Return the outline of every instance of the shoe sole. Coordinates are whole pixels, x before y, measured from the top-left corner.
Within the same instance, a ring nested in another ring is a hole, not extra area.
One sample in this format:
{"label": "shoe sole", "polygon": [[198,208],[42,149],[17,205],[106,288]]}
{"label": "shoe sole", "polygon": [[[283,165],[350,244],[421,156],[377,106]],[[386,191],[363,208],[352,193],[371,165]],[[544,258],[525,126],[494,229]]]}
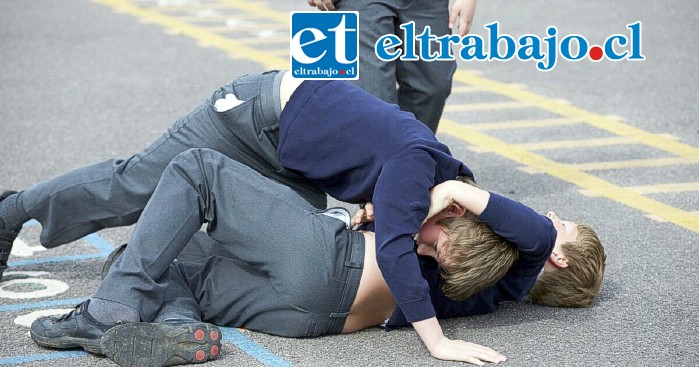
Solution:
{"label": "shoe sole", "polygon": [[91,340],[87,339],[70,337],[46,338],[37,334],[30,330],[30,336],[40,346],[58,349],[82,348],[91,353],[103,355],[101,346],[100,339]]}
{"label": "shoe sole", "polygon": [[121,366],[157,367],[193,363],[202,363],[215,358],[219,354],[221,346],[221,333],[219,329],[211,324],[201,323],[196,323],[180,325],[171,325],[164,323],[129,323],[110,328],[103,336],[101,340],[101,348],[105,356]]}

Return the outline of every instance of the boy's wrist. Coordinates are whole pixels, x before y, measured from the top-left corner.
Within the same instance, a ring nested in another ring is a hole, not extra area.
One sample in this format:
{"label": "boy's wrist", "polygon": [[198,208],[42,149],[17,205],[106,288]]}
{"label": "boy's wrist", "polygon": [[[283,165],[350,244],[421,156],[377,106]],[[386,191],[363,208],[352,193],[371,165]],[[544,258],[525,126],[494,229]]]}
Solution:
{"label": "boy's wrist", "polygon": [[415,329],[418,335],[429,351],[432,352],[437,344],[445,337],[442,330],[436,317],[433,317],[428,319],[412,323],[413,328]]}

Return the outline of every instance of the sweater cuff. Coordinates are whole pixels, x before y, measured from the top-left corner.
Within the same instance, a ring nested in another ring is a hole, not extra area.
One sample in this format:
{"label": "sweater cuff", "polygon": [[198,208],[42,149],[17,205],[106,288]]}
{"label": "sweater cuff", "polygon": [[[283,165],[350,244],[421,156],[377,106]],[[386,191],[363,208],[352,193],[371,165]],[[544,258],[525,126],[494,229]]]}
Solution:
{"label": "sweater cuff", "polygon": [[435,311],[430,296],[422,299],[414,301],[403,303],[399,305],[407,321],[411,323],[429,319],[436,316],[436,312]]}

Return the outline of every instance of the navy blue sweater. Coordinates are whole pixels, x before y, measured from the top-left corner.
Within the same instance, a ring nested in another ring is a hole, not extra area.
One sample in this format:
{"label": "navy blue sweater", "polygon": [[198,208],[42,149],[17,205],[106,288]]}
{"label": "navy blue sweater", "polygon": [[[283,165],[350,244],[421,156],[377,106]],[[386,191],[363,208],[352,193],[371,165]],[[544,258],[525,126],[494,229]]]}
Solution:
{"label": "navy blue sweater", "polygon": [[292,95],[281,114],[278,154],[283,167],[298,171],[331,196],[342,201],[353,203],[372,201],[375,206],[375,229],[377,245],[377,261],[383,275],[403,314],[408,322],[420,321],[436,316],[430,295],[430,286],[422,275],[411,235],[417,233],[429,209],[431,187],[461,175],[474,176],[464,164],[452,157],[448,147],[437,141],[433,133],[410,113],[400,111],[396,105],[391,105],[348,83],[339,81],[304,81]]}
{"label": "navy blue sweater", "polygon": [[[486,223],[498,234],[514,243],[520,251],[519,259],[502,279],[493,286],[462,301],[450,300],[441,290],[442,281],[437,264],[432,258],[420,257],[421,266],[423,275],[430,285],[432,299],[438,318],[448,318],[488,313],[496,310],[501,301],[520,301],[530,290],[553,249],[557,233],[550,220],[518,202],[491,193],[489,203],[479,219]],[[396,309],[385,325],[388,328],[407,325],[409,321],[400,310]]]}

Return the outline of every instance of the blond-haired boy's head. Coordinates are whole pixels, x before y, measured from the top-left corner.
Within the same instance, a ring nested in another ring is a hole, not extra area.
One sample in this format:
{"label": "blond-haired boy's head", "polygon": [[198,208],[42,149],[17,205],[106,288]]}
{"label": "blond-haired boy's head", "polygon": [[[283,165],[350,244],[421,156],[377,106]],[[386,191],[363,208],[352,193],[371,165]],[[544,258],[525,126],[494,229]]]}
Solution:
{"label": "blond-haired boy's head", "polygon": [[519,252],[514,245],[495,233],[491,228],[471,215],[463,217],[449,217],[438,221],[447,230],[448,240],[448,246],[439,264],[442,270],[443,290],[448,297],[455,300],[463,300],[474,294],[482,291],[498,282],[507,272],[518,258]]}
{"label": "blond-haired boy's head", "polygon": [[[543,273],[538,279],[532,288],[529,295],[533,302],[544,305],[558,307],[588,307],[592,305],[594,300],[601,290],[605,267],[606,257],[603,247],[595,231],[587,225],[579,224],[576,226],[577,234],[574,240],[563,241],[556,246]],[[553,220],[555,226],[558,218],[550,213],[549,217]]]}

